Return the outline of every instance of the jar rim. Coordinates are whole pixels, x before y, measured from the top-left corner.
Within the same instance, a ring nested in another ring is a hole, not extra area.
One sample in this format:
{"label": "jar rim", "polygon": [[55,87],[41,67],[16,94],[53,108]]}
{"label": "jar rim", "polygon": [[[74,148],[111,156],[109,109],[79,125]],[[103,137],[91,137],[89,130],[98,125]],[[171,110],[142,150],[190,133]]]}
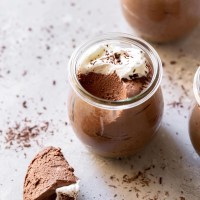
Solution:
{"label": "jar rim", "polygon": [[[92,105],[99,108],[116,110],[121,109],[125,109],[137,106],[148,100],[157,90],[160,85],[162,77],[163,71],[162,67],[162,63],[158,54],[154,48],[148,43],[142,39],[133,36],[129,34],[122,33],[118,33],[110,33],[102,34],[91,39],[81,44],[73,53],[69,61],[68,79],[71,86],[78,96],[80,96],[83,100]],[[117,41],[117,40],[126,42],[130,42],[130,44],[134,45],[144,51],[149,57],[152,63],[153,71],[154,71],[152,79],[148,87],[141,93],[135,96],[122,100],[116,101],[104,99],[95,96],[90,93],[84,89],[78,80],[76,70],[77,65],[77,61],[81,55],[85,50],[99,42],[112,41]]]}
{"label": "jar rim", "polygon": [[200,66],[199,66],[196,71],[193,82],[193,90],[195,98],[198,104],[200,105]]}

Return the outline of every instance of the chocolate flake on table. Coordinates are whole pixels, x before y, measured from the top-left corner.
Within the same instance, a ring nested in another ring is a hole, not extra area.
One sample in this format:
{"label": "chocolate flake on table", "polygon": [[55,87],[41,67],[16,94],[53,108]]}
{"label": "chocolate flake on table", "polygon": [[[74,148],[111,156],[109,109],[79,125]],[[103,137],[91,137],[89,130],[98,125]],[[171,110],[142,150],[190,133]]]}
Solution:
{"label": "chocolate flake on table", "polygon": [[181,87],[186,97],[187,95],[188,97],[188,93],[184,85],[181,85]]}
{"label": "chocolate flake on table", "polygon": [[178,107],[183,108],[183,104],[179,101],[175,101],[171,103],[166,104],[168,105],[174,107],[172,108]]}
{"label": "chocolate flake on table", "polygon": [[6,51],[6,46],[3,45],[0,50],[0,53],[4,53],[5,49]]}
{"label": "chocolate flake on table", "polygon": [[129,175],[124,175],[123,178],[123,182],[128,183],[130,183],[134,181],[139,181],[143,187],[145,186],[149,186],[149,185],[151,181],[152,180],[147,177],[145,172],[143,172],[139,171],[135,176],[131,177],[127,176]]}
{"label": "chocolate flake on table", "polygon": [[44,106],[43,105],[43,110],[47,110],[48,109]]}
{"label": "chocolate flake on table", "polygon": [[30,28],[29,26],[28,31],[31,32],[32,30],[31,26]]}
{"label": "chocolate flake on table", "polygon": [[27,109],[27,102],[25,100],[22,104],[23,108]]}
{"label": "chocolate flake on table", "polygon": [[[136,185],[141,185],[142,187],[149,186],[149,185],[152,181],[147,174],[147,172],[155,168],[155,165],[152,165],[146,168],[142,171],[138,171],[138,173],[137,173],[133,176],[129,176],[126,174],[123,176],[122,183],[130,183],[135,182]],[[153,176],[154,175],[150,173],[151,177],[152,176],[155,178],[157,178]]]}
{"label": "chocolate flake on table", "polygon": [[117,186],[113,185],[108,185],[108,186],[113,188],[117,188]]}
{"label": "chocolate flake on table", "polygon": [[38,59],[42,59],[42,57],[40,56],[35,57]]}
{"label": "chocolate flake on table", "polygon": [[56,85],[56,81],[54,79],[52,83],[54,85]]}
{"label": "chocolate flake on table", "polygon": [[23,71],[22,76],[26,76],[27,75],[27,71],[25,69],[24,72]]}
{"label": "chocolate flake on table", "polygon": [[43,122],[38,125],[32,125],[32,124],[29,120],[25,119],[23,125],[18,123],[16,123],[14,127],[11,127],[6,131],[5,136],[5,144],[6,144],[5,148],[8,149],[12,148],[12,147],[16,149],[20,148],[22,149],[27,148],[31,146],[31,141],[36,139],[39,135],[47,131],[49,127],[49,122]]}
{"label": "chocolate flake on table", "polygon": [[50,50],[50,46],[48,45],[46,45],[46,50]]}
{"label": "chocolate flake on table", "polygon": [[73,2],[71,2],[71,4],[70,4],[73,8],[76,4]]}

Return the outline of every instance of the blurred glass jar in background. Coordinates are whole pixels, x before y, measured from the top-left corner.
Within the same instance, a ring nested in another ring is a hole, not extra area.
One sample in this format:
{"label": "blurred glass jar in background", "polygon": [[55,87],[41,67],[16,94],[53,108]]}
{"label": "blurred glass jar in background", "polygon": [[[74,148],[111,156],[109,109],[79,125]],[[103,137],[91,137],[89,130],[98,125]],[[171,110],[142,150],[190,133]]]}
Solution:
{"label": "blurred glass jar in background", "polygon": [[198,24],[200,17],[200,0],[121,0],[122,8],[125,17],[128,22],[134,29],[137,32],[146,39],[155,42],[166,42],[178,39],[185,36],[193,30]]}
{"label": "blurred glass jar in background", "polygon": [[199,67],[195,75],[193,85],[193,89],[195,97],[195,104],[192,108],[192,109],[189,122],[189,132],[191,141],[197,153],[200,155],[200,67]]}

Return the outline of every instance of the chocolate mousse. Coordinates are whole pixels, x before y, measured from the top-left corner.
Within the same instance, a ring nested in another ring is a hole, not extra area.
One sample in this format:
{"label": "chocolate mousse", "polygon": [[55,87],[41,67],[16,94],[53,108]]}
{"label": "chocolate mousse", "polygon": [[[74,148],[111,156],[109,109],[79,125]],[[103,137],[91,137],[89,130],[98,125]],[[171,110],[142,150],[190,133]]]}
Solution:
{"label": "chocolate mousse", "polygon": [[62,153],[60,148],[51,147],[51,146],[46,148],[37,154],[30,164],[28,168],[27,173],[25,177],[23,197],[24,200],[75,200],[77,195],[79,186],[78,185],[78,179],[75,177],[73,168],[69,166],[68,162],[65,159]]}
{"label": "chocolate mousse", "polygon": [[[159,86],[161,73],[160,69],[161,63],[157,57],[154,61],[143,48],[138,47],[144,42],[139,40],[140,45],[134,45],[138,40],[127,42],[128,35],[123,42],[123,36],[118,40],[109,38],[109,42],[99,42],[85,50],[80,49],[81,54],[80,58],[75,61],[71,60],[70,65],[71,69],[75,69],[75,74],[70,74],[70,82],[73,89],[70,96],[68,110],[71,124],[76,134],[89,150],[97,154],[108,157],[115,157],[132,155],[144,147],[148,143],[149,143],[158,129],[161,121],[163,110],[163,99],[161,89]],[[158,69],[153,65],[158,61]]]}
{"label": "chocolate mousse", "polygon": [[197,153],[200,155],[200,106],[197,104],[196,104],[192,111],[191,118],[190,116],[189,126],[190,138],[193,145]]}
{"label": "chocolate mousse", "polygon": [[87,74],[79,74],[78,77],[79,80],[84,89],[86,90],[93,95],[100,98],[110,100],[116,101],[126,99],[137,95],[141,93],[148,85],[151,79],[151,74],[148,75],[148,77],[132,78],[132,80],[124,79],[120,80],[116,73],[111,74],[107,75],[94,73],[95,72],[91,72]]}
{"label": "chocolate mousse", "polygon": [[192,106],[192,109],[189,122],[189,128],[190,138],[193,145],[197,153],[200,155],[200,67],[199,67],[196,72],[194,77],[193,84],[193,90],[195,98],[195,104],[193,108]]}

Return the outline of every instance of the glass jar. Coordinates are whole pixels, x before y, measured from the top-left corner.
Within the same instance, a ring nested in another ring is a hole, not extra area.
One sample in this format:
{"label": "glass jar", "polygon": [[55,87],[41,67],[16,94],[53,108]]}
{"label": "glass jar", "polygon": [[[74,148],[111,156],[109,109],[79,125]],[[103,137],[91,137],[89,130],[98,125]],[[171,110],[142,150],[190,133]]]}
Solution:
{"label": "glass jar", "polygon": [[194,107],[193,105],[192,109],[189,121],[189,132],[191,141],[197,153],[200,155],[200,67],[199,67],[195,75],[193,85],[193,89],[196,101],[195,102]]}
{"label": "glass jar", "polygon": [[[78,138],[85,144],[88,149],[97,154],[107,157],[115,157],[131,155],[135,153],[149,143],[159,127],[162,117],[164,104],[163,102],[163,98],[160,86],[162,75],[162,63],[156,51],[146,41],[133,37],[130,35],[118,33],[108,34],[102,35],[83,44],[72,54],[69,64],[69,81],[72,89],[69,98],[68,111],[71,124]],[[85,90],[80,84],[77,77],[77,72],[78,64],[83,52],[94,45],[100,44],[101,46],[102,42],[107,44],[112,44],[116,43],[122,46],[136,47],[139,48],[145,52],[145,56],[153,69],[153,77],[148,87],[139,95],[124,100],[116,101],[101,99],[92,95]]]}
{"label": "glass jar", "polygon": [[121,0],[122,7],[123,13],[126,19],[131,26],[141,35],[145,38],[152,41],[157,42],[165,42],[175,40],[184,36],[185,36],[194,29],[197,25],[199,21],[200,17],[200,0]]}

